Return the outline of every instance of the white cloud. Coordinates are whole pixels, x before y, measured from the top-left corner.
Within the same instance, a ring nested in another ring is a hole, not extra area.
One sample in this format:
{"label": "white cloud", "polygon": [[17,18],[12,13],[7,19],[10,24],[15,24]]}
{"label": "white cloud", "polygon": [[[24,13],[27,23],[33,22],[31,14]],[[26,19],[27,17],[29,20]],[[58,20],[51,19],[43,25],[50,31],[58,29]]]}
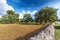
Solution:
{"label": "white cloud", "polygon": [[2,15],[6,14],[6,11],[9,10],[13,10],[15,9],[11,6],[7,4],[7,0],[0,0],[0,15]]}
{"label": "white cloud", "polygon": [[28,11],[25,13],[33,15],[38,11],[36,10],[32,11],[33,12],[30,11]]}
{"label": "white cloud", "polygon": [[24,12],[19,14],[19,18],[21,18],[22,19],[24,14],[27,13],[25,14],[30,14],[31,16],[35,14],[37,11],[37,10],[32,11],[34,12],[29,11],[25,12],[27,11],[22,11]]}
{"label": "white cloud", "polygon": [[0,18],[2,18],[2,15],[0,15]]}
{"label": "white cloud", "polygon": [[23,13],[19,13],[19,18],[21,18],[22,19],[24,14],[26,13],[26,14],[30,14],[30,11],[27,11],[27,12],[24,10],[23,9]]}
{"label": "white cloud", "polygon": [[25,13],[30,14],[31,11],[28,11]]}
{"label": "white cloud", "polygon": [[36,10],[34,10],[31,14],[35,15],[34,14],[38,11]]}
{"label": "white cloud", "polygon": [[30,14],[31,11],[27,11],[27,12],[24,10],[23,9],[23,14],[26,14],[24,13],[29,14]]}
{"label": "white cloud", "polygon": [[25,10],[23,10],[23,14],[25,14]]}
{"label": "white cloud", "polygon": [[21,14],[20,12],[19,17],[20,18],[22,19],[24,14]]}

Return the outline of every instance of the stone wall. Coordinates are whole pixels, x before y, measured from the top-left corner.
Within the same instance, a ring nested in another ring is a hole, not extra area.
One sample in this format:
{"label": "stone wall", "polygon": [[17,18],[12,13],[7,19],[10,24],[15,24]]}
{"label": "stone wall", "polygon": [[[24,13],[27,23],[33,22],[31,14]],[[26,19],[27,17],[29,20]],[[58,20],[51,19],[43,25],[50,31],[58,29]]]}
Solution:
{"label": "stone wall", "polygon": [[51,24],[46,26],[40,29],[36,30],[33,32],[24,36],[24,37],[17,38],[16,40],[54,40],[54,23]]}
{"label": "stone wall", "polygon": [[54,27],[52,23],[51,25],[50,25],[40,32],[39,34],[29,38],[28,40],[54,40]]}

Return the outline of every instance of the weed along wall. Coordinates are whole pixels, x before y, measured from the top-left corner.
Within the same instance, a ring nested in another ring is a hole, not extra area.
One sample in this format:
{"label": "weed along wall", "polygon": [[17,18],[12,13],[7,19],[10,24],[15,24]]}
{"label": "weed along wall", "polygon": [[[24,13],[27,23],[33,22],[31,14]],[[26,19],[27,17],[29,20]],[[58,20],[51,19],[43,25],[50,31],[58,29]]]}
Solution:
{"label": "weed along wall", "polygon": [[24,37],[17,38],[16,40],[54,40],[54,23],[53,23],[49,25],[37,30],[24,36]]}

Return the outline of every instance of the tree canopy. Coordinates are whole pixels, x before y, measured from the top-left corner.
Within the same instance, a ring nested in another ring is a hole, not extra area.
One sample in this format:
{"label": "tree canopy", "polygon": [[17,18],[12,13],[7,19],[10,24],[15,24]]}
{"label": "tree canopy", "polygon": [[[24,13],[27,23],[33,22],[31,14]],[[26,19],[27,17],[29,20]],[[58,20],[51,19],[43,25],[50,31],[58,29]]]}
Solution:
{"label": "tree canopy", "polygon": [[35,16],[34,20],[33,18],[34,16],[33,17],[29,14],[31,13],[27,14],[27,13],[23,15],[23,19],[20,20],[19,16],[20,15],[16,13],[12,10],[7,10],[7,14],[3,15],[1,19],[0,17],[0,22],[3,23],[18,23],[20,22],[18,21],[27,23],[32,22],[41,23],[42,24],[43,23],[52,22],[58,19],[57,13],[57,9],[56,9],[52,7],[47,7],[49,6],[42,8],[37,12],[34,14]]}
{"label": "tree canopy", "polygon": [[58,16],[57,18],[57,9],[50,7],[44,7],[46,8],[42,8],[35,14],[35,18],[36,22],[38,22],[42,23],[43,22],[47,23],[48,21],[51,22],[57,20]]}
{"label": "tree canopy", "polygon": [[12,10],[8,10],[7,13],[8,14],[3,15],[1,19],[2,21],[2,23],[15,23],[19,21],[19,14],[17,14],[13,11]]}
{"label": "tree canopy", "polygon": [[30,14],[24,14],[23,19],[25,23],[29,22],[33,22],[31,21],[33,20]]}

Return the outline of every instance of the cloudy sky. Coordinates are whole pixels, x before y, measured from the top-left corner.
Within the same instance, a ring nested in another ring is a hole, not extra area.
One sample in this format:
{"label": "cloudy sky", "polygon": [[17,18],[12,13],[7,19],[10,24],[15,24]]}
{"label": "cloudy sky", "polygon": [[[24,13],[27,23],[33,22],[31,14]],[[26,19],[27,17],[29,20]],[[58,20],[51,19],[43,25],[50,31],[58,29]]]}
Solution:
{"label": "cloudy sky", "polygon": [[7,9],[8,10],[12,10],[11,9],[20,14],[20,18],[23,18],[23,14],[26,12],[32,14],[30,15],[34,15],[34,13],[38,11],[38,9],[39,11],[41,7],[50,6],[51,7],[58,8],[58,12],[57,13],[59,14],[57,14],[60,19],[60,0],[0,0],[0,17],[5,14],[6,14]]}

